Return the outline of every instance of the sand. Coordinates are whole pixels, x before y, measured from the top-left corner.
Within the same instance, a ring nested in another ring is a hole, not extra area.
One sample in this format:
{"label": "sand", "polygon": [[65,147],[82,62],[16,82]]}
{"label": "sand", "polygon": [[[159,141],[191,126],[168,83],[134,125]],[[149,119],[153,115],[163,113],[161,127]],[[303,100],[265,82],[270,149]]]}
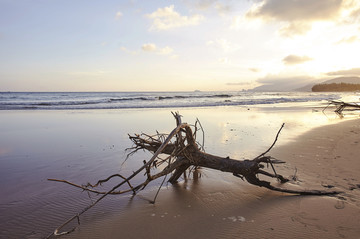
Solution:
{"label": "sand", "polygon": [[[146,199],[152,199],[157,189],[157,184],[152,185],[135,197],[109,197],[81,217],[81,224],[73,233],[61,238],[253,238],[360,238],[360,175],[359,149],[360,120],[342,120],[326,117],[319,112],[305,111],[251,110],[235,108],[213,108],[209,109],[182,109],[181,114],[191,123],[195,117],[200,118],[206,132],[206,151],[218,155],[229,155],[233,158],[250,158],[268,149],[282,121],[287,123],[271,155],[288,163],[277,167],[278,172],[286,176],[293,175],[296,167],[298,181],[289,186],[299,188],[340,190],[344,192],[337,197],[296,196],[272,191],[251,185],[229,174],[202,168],[200,179],[183,180],[176,185],[167,185],[162,189],[155,205],[149,204]],[[66,219],[90,203],[88,195],[66,185],[47,182],[46,178],[68,179],[80,183],[97,180],[118,171],[124,155],[123,149],[130,146],[126,133],[137,132],[169,132],[175,125],[168,110],[122,111],[42,112],[1,112],[0,167],[0,238],[42,238]],[[139,153],[121,171],[130,173],[147,154]]]}
{"label": "sand", "polygon": [[[206,176],[198,180],[190,180],[164,189],[156,205],[149,205],[145,201],[135,202],[124,214],[87,224],[68,238],[204,238],[360,238],[360,174],[359,149],[360,120],[352,120],[333,125],[317,128],[298,137],[295,142],[274,149],[270,154],[289,163],[281,171],[286,175],[290,175],[296,165],[298,181],[295,187],[325,189],[329,187],[345,192],[336,197],[297,196],[274,192],[249,185],[228,175],[204,169]],[[150,198],[152,192],[147,192],[144,197]]]}

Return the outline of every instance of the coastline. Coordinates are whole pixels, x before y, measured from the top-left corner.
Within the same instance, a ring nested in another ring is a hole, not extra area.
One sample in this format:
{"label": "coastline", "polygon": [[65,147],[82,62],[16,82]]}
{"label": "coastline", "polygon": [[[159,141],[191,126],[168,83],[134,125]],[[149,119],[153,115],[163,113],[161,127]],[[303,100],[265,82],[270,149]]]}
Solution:
{"label": "coastline", "polygon": [[[156,205],[150,205],[142,199],[152,197],[157,189],[157,185],[150,186],[137,197],[109,197],[83,217],[81,226],[73,233],[63,238],[116,238],[120,235],[132,238],[150,237],[197,238],[201,237],[216,238],[232,238],[239,235],[260,238],[308,235],[323,238],[339,238],[343,235],[355,235],[360,231],[351,225],[359,222],[359,189],[349,189],[353,185],[360,183],[356,174],[356,161],[348,171],[346,165],[339,171],[328,171],[328,154],[325,150],[331,138],[346,140],[349,134],[355,143],[356,134],[350,131],[359,132],[359,120],[348,120],[341,122],[337,119],[331,119],[308,109],[290,111],[286,110],[231,107],[180,109],[185,121],[191,123],[197,118],[201,119],[205,132],[205,145],[207,152],[219,155],[228,155],[238,159],[251,158],[266,150],[272,142],[280,124],[286,120],[287,125],[271,155],[287,162],[286,167],[278,168],[285,176],[293,174],[295,166],[302,187],[319,187],[323,189],[322,185],[333,185],[346,191],[345,200],[328,197],[305,197],[291,196],[256,187],[224,173],[203,169],[201,179],[180,182],[177,186],[168,185],[161,191]],[[175,125],[168,109],[158,110],[149,109],[144,111],[134,110],[104,111],[67,111],[1,112],[3,122],[0,131],[4,137],[1,143],[0,165],[2,181],[0,187],[2,191],[0,220],[5,229],[1,232],[0,237],[13,238],[36,238],[43,237],[69,217],[89,204],[90,200],[87,194],[65,185],[48,182],[46,178],[52,177],[70,180],[80,183],[92,182],[112,174],[120,168],[125,148],[129,146],[127,133],[169,132]],[[134,156],[121,170],[125,173],[143,161],[144,154]],[[357,155],[350,144],[345,152],[334,151],[334,157],[353,152]],[[304,156],[310,158],[314,154],[320,156],[309,162],[320,164],[319,168],[304,161]],[[326,145],[314,143],[308,138],[314,131],[318,141]],[[339,221],[329,221],[330,216],[341,219],[339,225],[333,225]],[[314,147],[311,152],[307,151],[310,146]],[[346,141],[338,141],[343,145]],[[351,228],[345,232],[343,228]]]}

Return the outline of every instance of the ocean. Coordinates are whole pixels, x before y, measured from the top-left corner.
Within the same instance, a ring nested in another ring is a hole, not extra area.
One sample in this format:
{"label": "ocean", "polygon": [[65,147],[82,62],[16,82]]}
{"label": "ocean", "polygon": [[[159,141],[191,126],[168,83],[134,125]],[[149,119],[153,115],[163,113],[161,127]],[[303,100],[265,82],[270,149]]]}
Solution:
{"label": "ocean", "polygon": [[324,93],[302,92],[251,92],[235,91],[231,92],[215,91],[209,92],[195,91],[193,92],[0,92],[0,110],[71,110],[94,109],[120,109],[143,108],[163,108],[186,107],[236,106],[265,105],[272,105],[280,103],[294,103],[317,102],[333,100],[342,98],[345,93]]}

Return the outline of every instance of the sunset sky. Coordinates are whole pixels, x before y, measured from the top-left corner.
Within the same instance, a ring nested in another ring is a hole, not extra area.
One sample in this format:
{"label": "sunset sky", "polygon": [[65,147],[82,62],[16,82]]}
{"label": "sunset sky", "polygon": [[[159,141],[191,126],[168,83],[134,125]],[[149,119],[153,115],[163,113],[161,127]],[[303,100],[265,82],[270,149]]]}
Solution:
{"label": "sunset sky", "polygon": [[318,79],[329,79],[341,76],[360,76],[360,0],[241,0],[227,1],[205,0],[152,1],[110,0],[0,0],[0,91],[165,91],[202,90],[239,90],[252,88],[263,84],[301,82],[306,82]]}

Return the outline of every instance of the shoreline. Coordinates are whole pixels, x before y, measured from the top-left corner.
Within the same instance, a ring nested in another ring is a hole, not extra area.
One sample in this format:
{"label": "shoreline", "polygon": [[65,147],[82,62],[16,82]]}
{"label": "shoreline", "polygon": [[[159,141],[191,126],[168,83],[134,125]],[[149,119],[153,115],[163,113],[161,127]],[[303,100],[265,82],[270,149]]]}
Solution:
{"label": "shoreline", "polygon": [[[240,159],[254,157],[268,148],[272,142],[280,124],[285,120],[287,125],[278,142],[269,154],[287,162],[286,167],[278,169],[284,176],[291,175],[297,166],[301,186],[325,188],[320,184],[333,185],[347,190],[346,201],[327,196],[322,198],[290,196],[254,186],[225,173],[203,169],[201,179],[182,181],[176,186],[170,185],[160,192],[157,205],[150,205],[143,199],[153,197],[158,185],[151,185],[137,197],[110,197],[84,215],[81,226],[73,233],[63,238],[116,238],[120,235],[126,235],[130,238],[140,238],[146,236],[162,238],[197,238],[205,236],[209,238],[233,238],[239,235],[266,239],[268,235],[286,238],[290,235],[315,235],[320,238],[331,238],[329,233],[336,233],[321,213],[325,210],[344,221],[347,217],[352,218],[350,223],[359,221],[358,188],[349,189],[351,183],[356,186],[359,182],[356,174],[346,171],[346,167],[341,169],[343,174],[355,179],[347,182],[332,175],[327,175],[325,166],[318,175],[310,170],[317,168],[303,162],[304,152],[296,153],[295,149],[302,147],[308,148],[309,137],[303,143],[302,139],[322,128],[324,133],[335,132],[331,137],[338,137],[345,139],[345,135],[351,131],[360,132],[359,128],[348,128],[344,126],[360,120],[348,120],[341,122],[337,119],[328,119],[320,113],[308,110],[290,111],[277,110],[269,111],[240,109],[236,107],[202,109],[187,109],[180,111],[184,116],[184,121],[191,123],[197,118],[201,119],[205,132],[205,146],[208,153]],[[124,154],[123,149],[130,146],[127,137],[127,133],[136,133],[169,132],[174,126],[173,118],[168,110],[131,111],[82,111],[52,112],[46,111],[1,113],[3,123],[0,127],[0,131],[4,137],[1,141],[0,156],[0,189],[4,193],[0,200],[0,221],[5,229],[0,233],[0,237],[13,238],[39,238],[47,235],[67,218],[88,205],[90,201],[88,195],[66,185],[48,182],[45,178],[59,178],[81,183],[91,182],[108,176],[119,170]],[[140,154],[135,156],[121,170],[126,173],[141,164],[146,154]],[[320,224],[311,223],[306,215],[313,216]],[[342,128],[344,135],[340,137],[338,132],[333,130]],[[313,215],[314,208],[324,208]],[[351,228],[352,233],[360,233],[357,229]],[[274,219],[279,220],[280,225],[275,223]],[[320,142],[327,142],[325,137]],[[320,163],[325,159],[319,157]],[[318,230],[319,226],[325,230]],[[344,153],[353,151],[349,149]],[[321,132],[316,134],[323,136]]]}

